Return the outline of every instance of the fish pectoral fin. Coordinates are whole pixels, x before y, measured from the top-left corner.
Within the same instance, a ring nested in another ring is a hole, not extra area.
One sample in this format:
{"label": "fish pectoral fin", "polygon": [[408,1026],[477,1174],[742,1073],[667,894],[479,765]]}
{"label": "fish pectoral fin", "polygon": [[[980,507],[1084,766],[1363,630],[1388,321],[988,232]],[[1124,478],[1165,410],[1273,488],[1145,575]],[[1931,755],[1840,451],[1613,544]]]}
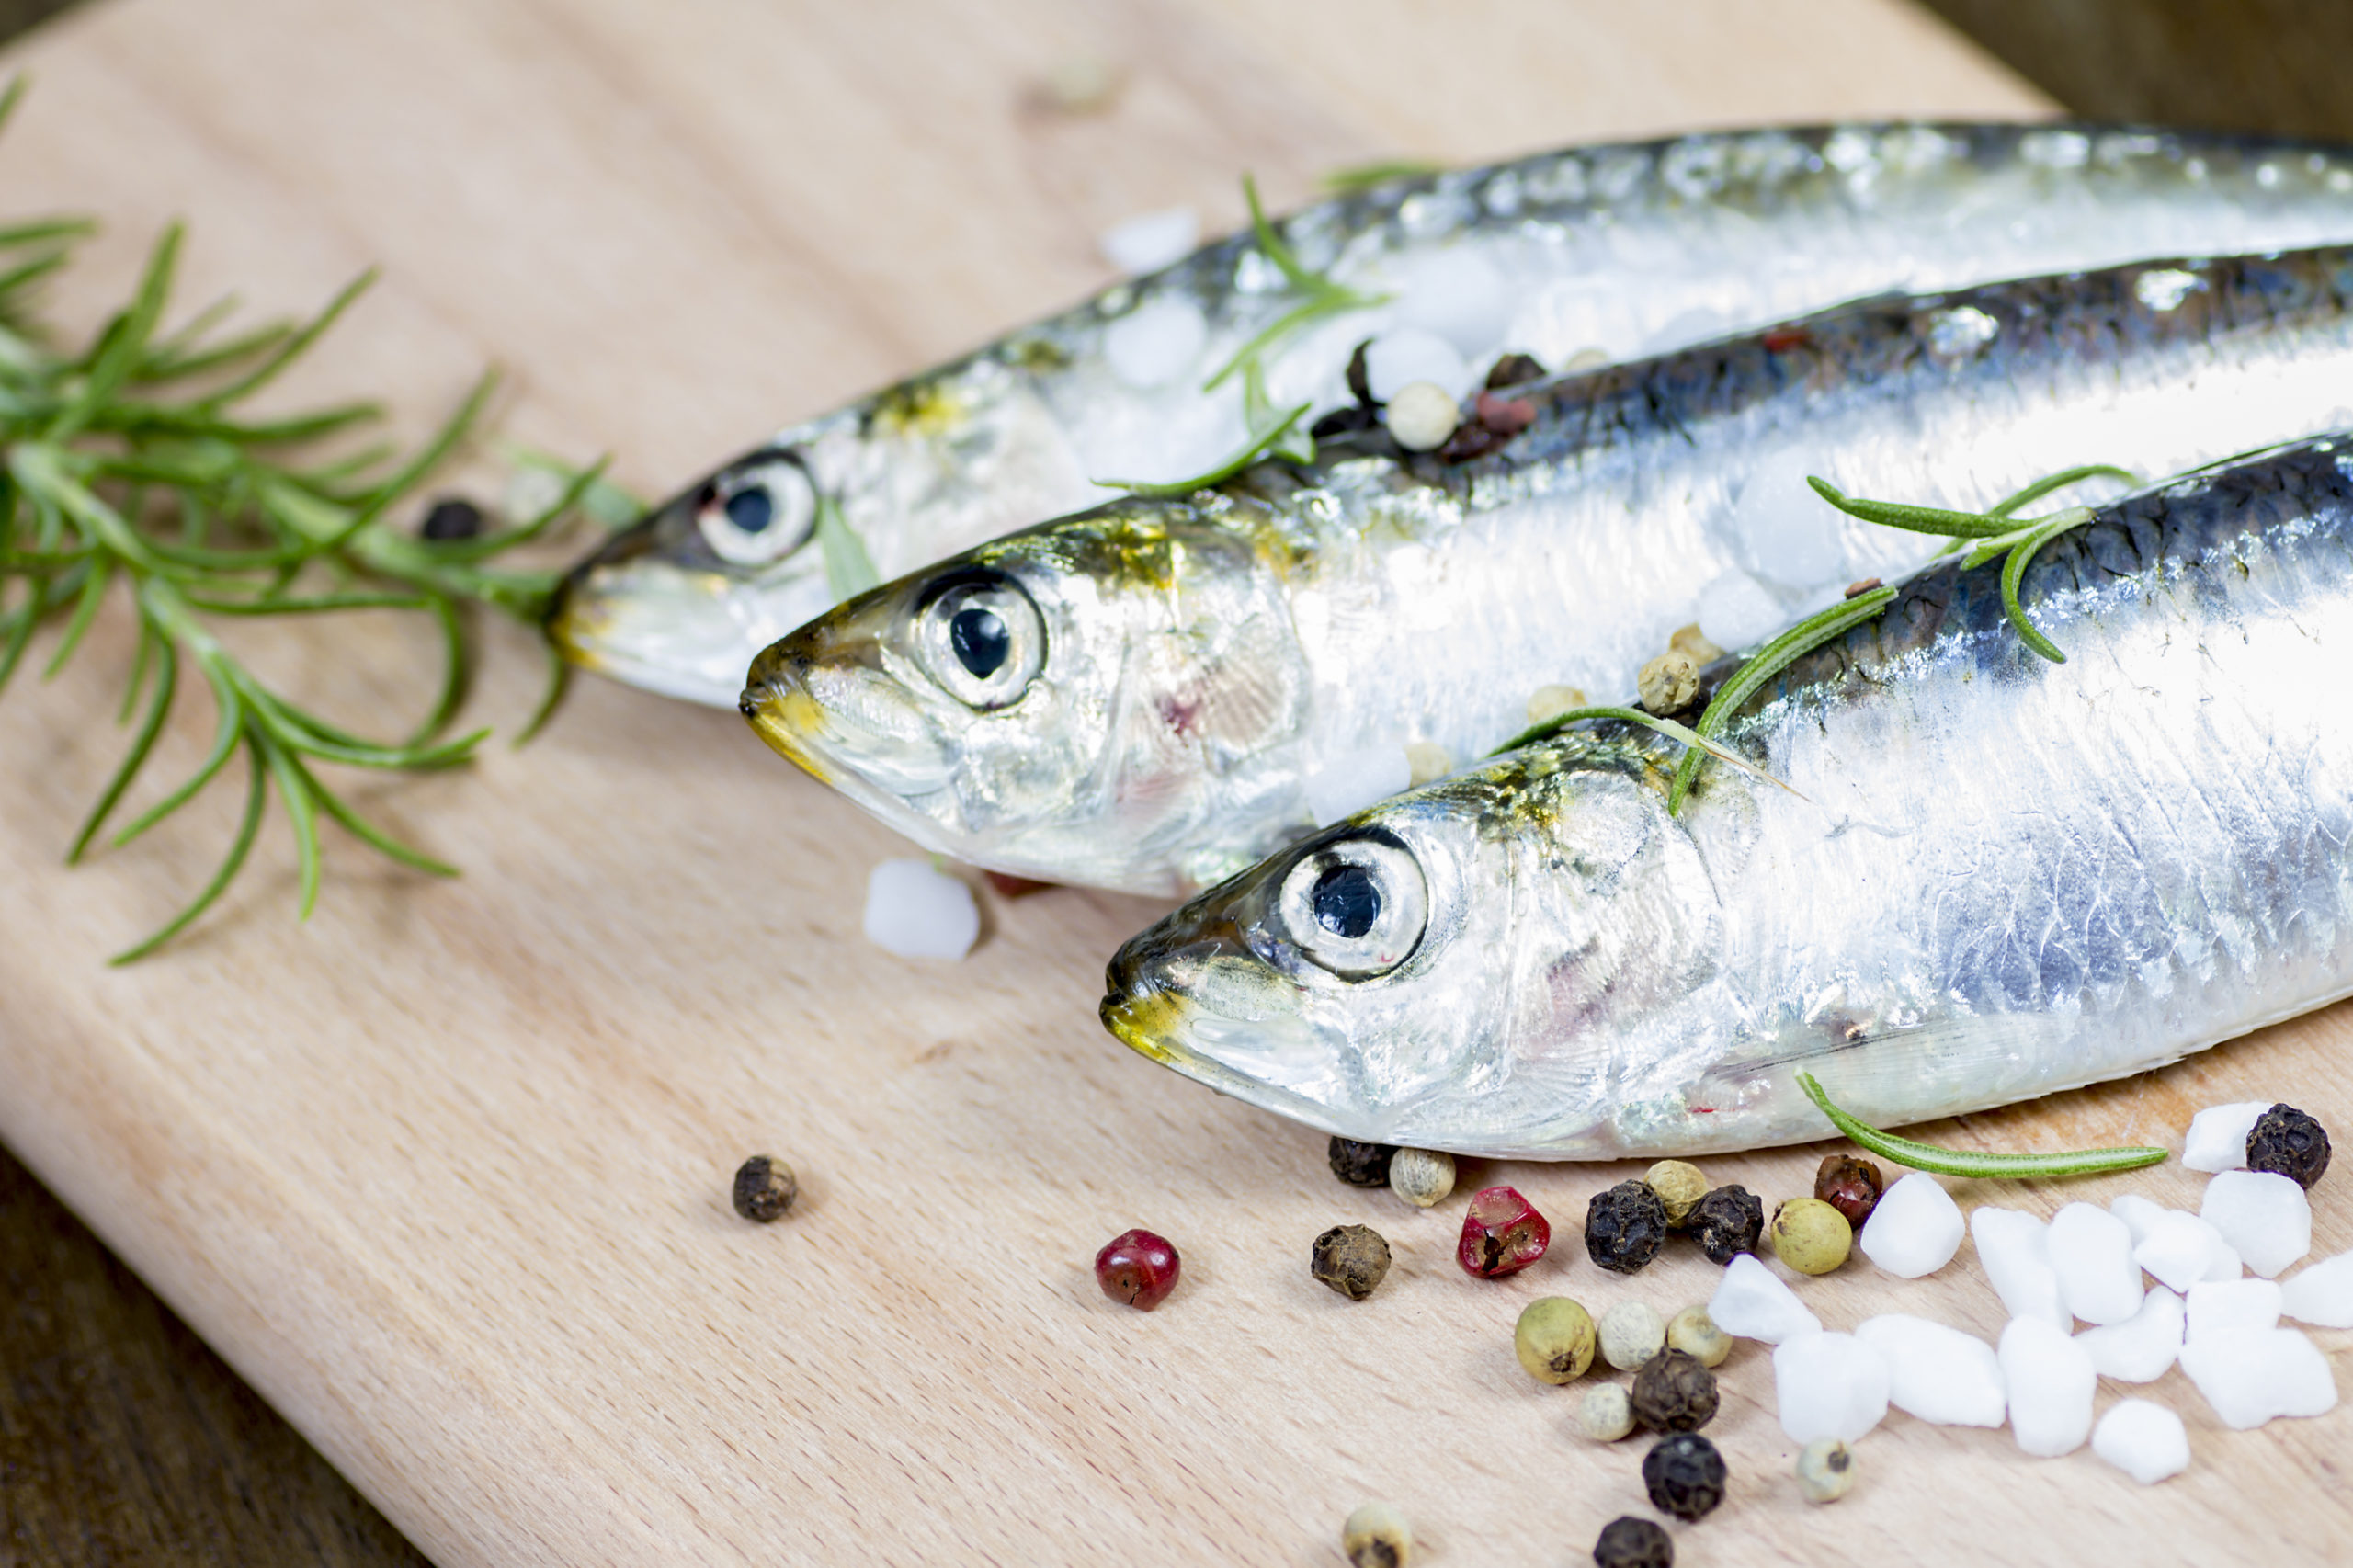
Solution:
{"label": "fish pectoral fin", "polygon": [[1711,1070],[1705,1082],[1752,1092],[1762,1084],[1793,1085],[1798,1071],[1811,1073],[1839,1107],[1876,1124],[1896,1126],[2034,1095],[2066,1076],[2051,1070],[2051,1051],[2070,1027],[2064,1017],[2045,1014],[1997,1014],[1959,1017],[1883,1029],[1853,1025],[1850,1036],[1817,1034],[1824,1025],[1806,1026],[1810,1039],[1790,1040],[1788,1050],[1768,1052]]}

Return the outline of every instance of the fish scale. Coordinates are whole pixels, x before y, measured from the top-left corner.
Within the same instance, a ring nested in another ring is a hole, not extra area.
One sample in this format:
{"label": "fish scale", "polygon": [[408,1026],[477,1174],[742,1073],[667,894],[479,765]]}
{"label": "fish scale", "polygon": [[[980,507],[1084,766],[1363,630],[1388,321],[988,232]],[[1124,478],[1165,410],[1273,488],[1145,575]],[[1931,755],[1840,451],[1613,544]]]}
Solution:
{"label": "fish scale", "polygon": [[[1898,576],[1934,553],[1937,540],[1840,517],[1805,487],[1815,473],[1851,493],[1977,510],[2045,475],[2095,460],[2159,473],[2353,422],[2353,247],[2245,257],[2155,261],[1917,297],[1881,297],[1736,338],[1510,390],[1533,418],[1502,450],[1460,464],[1398,450],[1380,430],[1327,444],[1313,465],[1271,461],[1184,499],[1133,498],[1008,536],[858,599],[779,642],[751,672],[745,711],[768,742],[929,849],[1014,875],[1182,896],[1314,829],[1328,779],[1423,744],[1465,762],[1522,730],[1531,692],[1558,683],[1607,701],[1634,689],[1638,668],[1696,619],[1711,585],[1745,578],[1792,616],[1835,599],[1850,579]],[[1018,699],[973,709],[923,640],[936,586],[979,573],[1006,585],[1005,609],[1035,631],[1039,667]],[[804,699],[844,669],[888,671],[889,744],[855,712]],[[1213,754],[1167,718],[1217,709],[1225,691],[1247,692],[1261,728],[1224,734]],[[1768,587],[1791,529],[1829,541],[1817,581]],[[920,732],[924,766],[907,766],[899,736]]]}
{"label": "fish scale", "polygon": [[[1885,290],[1923,290],[2177,252],[2237,253],[2353,241],[2353,158],[2344,149],[2264,138],[2066,126],[1892,124],[1729,131],[1549,153],[1506,164],[1411,178],[1310,206],[1273,225],[1306,265],[1384,302],[1321,318],[1260,356],[1275,404],[1344,405],[1350,348],[1393,327],[1445,328],[1474,374],[1505,350],[1532,354],[1557,369],[1587,350],[1614,360],[1649,356]],[[1105,477],[1165,480],[1208,472],[1245,439],[1239,377],[1208,388],[1211,374],[1301,301],[1246,232],[847,406],[801,421],[682,491],[569,574],[551,630],[574,663],[652,690],[730,706],[760,649],[849,593],[861,551],[886,580],[1009,530],[1097,504]],[[1154,366],[1143,381],[1114,348],[1154,312],[1199,330],[1189,358]],[[768,497],[739,528],[726,503],[749,490]]]}

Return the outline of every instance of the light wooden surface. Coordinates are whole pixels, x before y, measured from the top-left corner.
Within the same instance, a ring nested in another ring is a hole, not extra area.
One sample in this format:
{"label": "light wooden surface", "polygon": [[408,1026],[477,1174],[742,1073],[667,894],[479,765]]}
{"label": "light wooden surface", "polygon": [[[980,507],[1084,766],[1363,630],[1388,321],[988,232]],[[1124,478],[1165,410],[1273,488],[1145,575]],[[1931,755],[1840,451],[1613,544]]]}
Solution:
{"label": "light wooden surface", "polygon": [[[1464,1185],[1510,1178],[1555,1219],[1555,1256],[1507,1283],[1471,1282],[1449,1261],[1461,1199],[1427,1215],[1332,1182],[1317,1138],[1185,1084],[1117,1048],[1093,1020],[1102,960],[1153,906],[1065,890],[990,907],[986,945],[957,967],[894,961],[857,936],[865,873],[896,841],[763,751],[735,720],[587,681],[544,740],[449,778],[357,781],[359,801],[469,874],[429,885],[336,841],[321,913],[297,927],[283,830],[199,935],[128,972],[100,965],[204,874],[228,824],[230,790],[154,841],[69,873],[56,858],[120,742],[105,720],[126,642],[118,619],[65,678],[0,699],[0,1135],[440,1563],[1334,1562],[1338,1519],[1373,1495],[1404,1506],[1442,1563],[1579,1562],[1603,1521],[1642,1506],[1637,1445],[1599,1450],[1572,1435],[1573,1394],[1532,1385],[1509,1354],[1511,1319],[1539,1293],[1680,1305],[1709,1291],[1716,1271],[1685,1247],[1631,1282],[1598,1273],[1576,1245],[1586,1199],[1619,1168],[1473,1167]],[[1699,124],[1870,113],[2032,114],[2039,101],[1921,17],[1878,0],[1676,6],[1152,3],[971,6],[508,0],[120,0],[17,49],[38,88],[0,148],[6,208],[86,207],[115,231],[60,306],[91,320],[166,214],[192,219],[190,300],[225,290],[294,309],[374,261],[387,276],[306,390],[386,392],[421,426],[490,358],[511,369],[506,431],[573,453],[616,449],[624,479],[657,491],[779,425],[999,331],[1100,282],[1091,236],[1122,215],[1181,201],[1231,222],[1242,168],[1290,201],[1328,166],[1395,153],[1478,160],[1554,142]],[[2155,1390],[2189,1420],[2198,1469],[2145,1493],[2089,1456],[2030,1462],[2002,1436],[1891,1420],[1861,1447],[1865,1481],[1833,1514],[1797,1502],[1762,1353],[1745,1346],[1724,1369],[1732,1502],[1681,1538],[1688,1562],[2317,1557],[2353,1522],[2327,1479],[2353,1415],[2225,1434],[2177,1373]],[[2337,1012],[2150,1077],[1938,1131],[2016,1147],[2165,1135],[2210,1100],[2279,1095],[2353,1127]],[[252,648],[299,691],[388,732],[420,699],[421,631],[313,625]],[[1860,1263],[1802,1291],[1833,1327],[1900,1307],[1994,1332],[1999,1310],[1965,1257],[1943,1278],[1904,1285]],[[1187,1259],[1179,1293],[1149,1317],[1104,1302],[1088,1272],[1097,1245],[1133,1223],[1170,1234]],[[1350,1305],[1308,1278],[1310,1239],[1349,1220],[1375,1223],[1399,1254],[1380,1294]],[[1108,115],[1059,118],[1029,105],[1029,85],[1079,53],[1129,73]],[[756,1149],[800,1168],[801,1209],[767,1230],[732,1216],[726,1178]],[[519,636],[495,631],[479,713],[509,723],[528,706],[534,666]],[[1710,1164],[1776,1197],[1802,1189],[1818,1150]],[[2336,1176],[2320,1208],[2320,1249],[2353,1244]],[[194,756],[209,721],[191,701],[157,779]],[[2138,1185],[2188,1204],[2194,1179],[2165,1170]]]}

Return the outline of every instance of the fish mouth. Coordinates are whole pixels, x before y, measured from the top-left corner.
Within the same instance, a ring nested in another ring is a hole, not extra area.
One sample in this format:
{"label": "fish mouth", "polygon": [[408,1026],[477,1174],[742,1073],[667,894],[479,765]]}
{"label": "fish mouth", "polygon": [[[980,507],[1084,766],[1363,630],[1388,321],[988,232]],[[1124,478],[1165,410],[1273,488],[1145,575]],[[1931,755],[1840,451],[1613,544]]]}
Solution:
{"label": "fish mouth", "polygon": [[895,677],[860,659],[819,652],[817,629],[805,628],[772,644],[754,660],[736,706],[763,742],[779,755],[895,823],[907,815],[915,800],[937,795],[948,787],[952,772],[951,751],[920,705]]}

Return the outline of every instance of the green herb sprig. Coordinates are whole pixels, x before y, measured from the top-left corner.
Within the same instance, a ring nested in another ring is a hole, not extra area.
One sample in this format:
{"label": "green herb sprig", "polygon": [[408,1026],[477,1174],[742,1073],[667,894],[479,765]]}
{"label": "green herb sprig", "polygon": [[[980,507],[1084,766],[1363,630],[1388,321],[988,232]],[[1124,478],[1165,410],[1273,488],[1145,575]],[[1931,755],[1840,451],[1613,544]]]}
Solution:
{"label": "green herb sprig", "polygon": [[1984,514],[1851,498],[1817,476],[1806,482],[1824,500],[1846,514],[1882,526],[1951,539],[1943,554],[1966,548],[1962,570],[1972,570],[2003,555],[2001,587],[2006,614],[2028,646],[2052,663],[2065,663],[2065,654],[2027,618],[2018,597],[2024,573],[2040,549],[2055,538],[2091,520],[2093,511],[2078,505],[2019,522],[2013,515],[2018,509],[2060,488],[2092,478],[2113,477],[2136,484],[2140,478],[2128,470],[2102,464],[2075,468],[2040,480]]}
{"label": "green herb sprig", "polygon": [[[192,775],[109,839],[124,846],[173,815],[245,754],[246,801],[227,853],[208,882],[163,926],[114,957],[121,964],[155,950],[213,906],[246,861],[273,790],[295,831],[301,915],[314,908],[320,883],[319,819],[325,816],[394,861],[439,876],[455,869],[369,824],[317,775],[317,765],[432,771],[467,761],[488,731],[442,738],[464,697],[472,660],[462,608],[480,603],[536,629],[557,583],[555,573],[500,565],[499,557],[543,534],[599,484],[601,465],[574,473],[551,506],[521,524],[469,540],[425,540],[386,520],[470,433],[493,386],[486,375],[424,445],[404,456],[381,446],[342,457],[322,451],[381,418],[373,404],[351,403],[289,415],[253,416],[244,408],[318,340],[370,281],[362,276],[310,321],[220,334],[225,310],[206,311],[175,332],[162,330],[182,239],[176,225],[159,237],[131,299],[82,350],[57,351],[34,323],[28,289],[63,266],[89,224],[62,219],[0,229],[0,688],[17,670],[40,625],[62,615],[64,628],[43,677],[55,676],[74,656],[110,591],[120,586],[138,618],[138,640],[117,722],[134,724],[127,751],[72,842],[69,864],[91,850],[144,768],[191,672],[210,692],[217,716],[211,744]],[[273,690],[222,645],[216,620],[385,608],[415,611],[431,619],[444,644],[438,691],[426,715],[404,739],[386,742],[354,734]],[[542,724],[563,688],[565,666],[550,644],[547,691],[523,734]],[[20,97],[15,85],[0,97],[1,120]]]}
{"label": "green herb sprig", "polygon": [[1255,361],[1245,369],[1244,402],[1245,437],[1243,444],[1201,473],[1172,482],[1148,482],[1111,479],[1092,482],[1147,498],[1178,498],[1226,480],[1264,457],[1279,456],[1303,464],[1314,460],[1314,439],[1300,424],[1313,405],[1304,402],[1284,410],[1274,409],[1266,393],[1261,371]]}
{"label": "green herb sprig", "polygon": [[1713,739],[1675,721],[1662,718],[1635,708],[1601,705],[1570,710],[1529,727],[1490,754],[1497,756],[1559,733],[1576,723],[1597,720],[1614,720],[1644,726],[1681,743],[1684,746],[1707,755],[1756,778],[1804,799],[1793,787],[1748,761]]}
{"label": "green herb sprig", "polygon": [[1347,287],[1305,267],[1267,218],[1253,176],[1245,175],[1242,180],[1256,247],[1282,274],[1292,291],[1302,296],[1301,302],[1263,328],[1203,383],[1203,391],[1213,391],[1249,366],[1259,363],[1267,350],[1294,333],[1324,317],[1374,307],[1388,301],[1390,295],[1363,292]]}
{"label": "green herb sprig", "polygon": [[1390,159],[1344,166],[1326,171],[1320,179],[1326,191],[1338,196],[1353,195],[1395,182],[1428,177],[1443,172],[1445,165],[1432,162],[1410,159]]}
{"label": "green herb sprig", "polygon": [[2142,1168],[2165,1162],[2169,1153],[2160,1146],[2131,1146],[2045,1153],[1990,1153],[1951,1150],[1892,1135],[1864,1122],[1834,1105],[1813,1075],[1802,1072],[1796,1074],[1798,1085],[1837,1129],[1859,1146],[1897,1165],[1928,1172],[1959,1176],[2022,1179],[2059,1178]]}

